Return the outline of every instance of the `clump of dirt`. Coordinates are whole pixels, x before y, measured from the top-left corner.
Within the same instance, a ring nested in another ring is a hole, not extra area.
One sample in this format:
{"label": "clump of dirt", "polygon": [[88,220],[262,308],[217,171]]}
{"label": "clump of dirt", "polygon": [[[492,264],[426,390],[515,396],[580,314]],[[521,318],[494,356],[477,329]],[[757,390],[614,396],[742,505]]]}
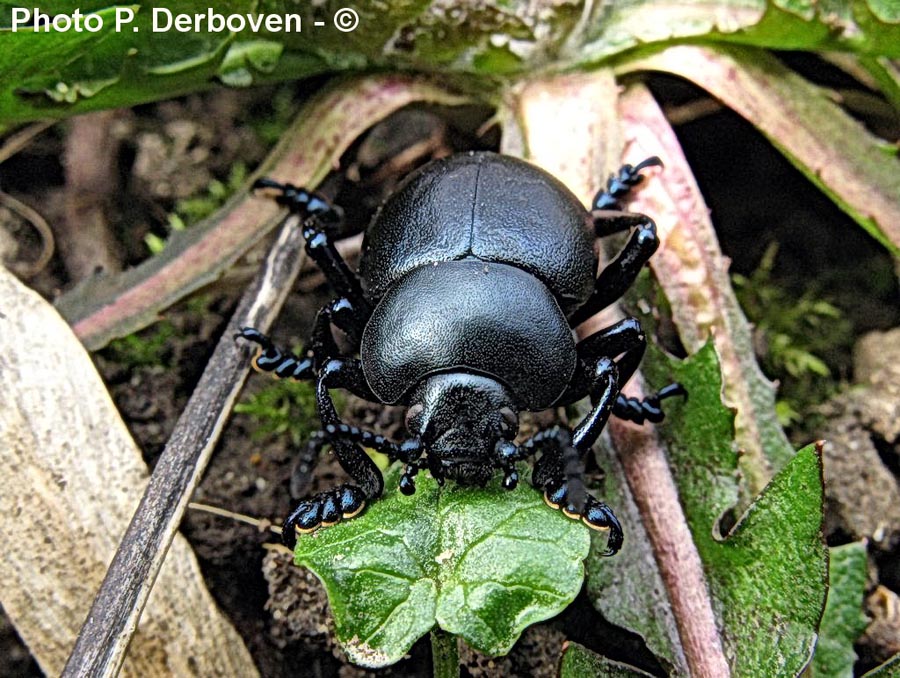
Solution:
{"label": "clump of dirt", "polygon": [[900,459],[900,338],[900,329],[868,334],[859,341],[854,352],[854,368],[858,384],[822,407],[828,423],[820,435],[826,440],[825,455],[826,497],[830,509],[827,513],[826,534],[836,534],[856,540],[867,539],[873,548],[886,553],[896,549],[900,543],[900,487],[896,474]]}
{"label": "clump of dirt", "polygon": [[873,332],[861,338],[855,347],[853,358],[856,385],[824,405],[822,409],[828,423],[821,435],[827,442],[824,448],[826,507],[825,533],[830,543],[865,540],[869,547],[871,580],[865,608],[872,621],[858,644],[859,666],[867,669],[875,667],[900,650],[900,599],[896,592],[900,585],[900,515],[900,394],[900,328],[885,332]]}

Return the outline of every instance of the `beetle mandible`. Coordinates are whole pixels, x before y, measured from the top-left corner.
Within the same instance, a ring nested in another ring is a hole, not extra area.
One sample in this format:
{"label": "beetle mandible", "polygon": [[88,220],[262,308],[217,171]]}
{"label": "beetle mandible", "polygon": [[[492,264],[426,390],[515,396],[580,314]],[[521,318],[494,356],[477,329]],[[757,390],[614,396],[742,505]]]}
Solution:
{"label": "beetle mandible", "polygon": [[[617,552],[624,541],[621,526],[610,508],[585,491],[581,461],[612,415],[639,423],[662,421],[661,399],[686,392],[675,383],[642,400],[621,396],[620,388],[635,372],[647,345],[638,320],[626,318],[577,342],[571,329],[621,297],[659,246],[656,228],[649,216],[622,211],[620,201],[643,179],[642,170],[662,163],[656,156],[621,168],[595,197],[590,211],[556,178],[525,161],[488,152],[469,152],[434,161],[410,175],[378,210],[366,232],[358,272],[354,273],[336,251],[332,234],[341,212],[319,195],[302,188],[262,178],[255,187],[272,193],[277,201],[302,216],[307,252],[323,271],[339,297],[318,311],[307,350],[301,357],[280,348],[255,328],[243,328],[237,336],[259,344],[253,367],[281,378],[314,381],[322,431],[309,443],[316,453],[328,442],[353,481],[303,500],[284,522],[283,542],[293,548],[296,535],[358,515],[383,489],[383,475],[359,445],[371,447],[406,464],[399,490],[412,495],[417,472],[426,468],[441,483],[448,478],[465,485],[484,485],[499,467],[506,490],[518,485],[516,462],[537,454],[531,481],[549,505],[595,529],[609,530],[607,555]],[[328,391],[340,387],[372,402],[407,406],[408,440],[398,443],[340,421]],[[518,413],[568,405],[589,395],[591,412],[572,430],[560,427],[543,430],[517,445]],[[628,230],[632,233],[622,252],[599,273],[594,238]],[[354,351],[342,356],[332,334],[332,324],[345,332]]]}

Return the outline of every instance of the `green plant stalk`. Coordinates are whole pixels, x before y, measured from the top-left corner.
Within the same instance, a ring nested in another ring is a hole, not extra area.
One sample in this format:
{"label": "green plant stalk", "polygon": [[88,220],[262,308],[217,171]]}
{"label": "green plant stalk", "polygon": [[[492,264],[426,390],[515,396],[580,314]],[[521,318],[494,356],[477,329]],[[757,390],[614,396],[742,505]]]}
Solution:
{"label": "green plant stalk", "polygon": [[459,665],[458,638],[454,635],[435,627],[430,633],[433,659],[433,678],[458,678],[460,674]]}

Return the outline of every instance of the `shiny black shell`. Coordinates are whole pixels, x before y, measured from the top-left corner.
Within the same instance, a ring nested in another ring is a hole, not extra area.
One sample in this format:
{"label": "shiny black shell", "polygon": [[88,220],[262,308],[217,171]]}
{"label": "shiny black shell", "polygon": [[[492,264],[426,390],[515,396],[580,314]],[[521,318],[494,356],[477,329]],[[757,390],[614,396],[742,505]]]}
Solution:
{"label": "shiny black shell", "polygon": [[566,187],[547,173],[523,161],[491,153],[468,153],[433,162],[410,176],[377,212],[365,236],[359,272],[365,295],[376,306],[362,337],[360,356],[365,376],[374,393],[386,403],[403,402],[404,395],[427,375],[447,371],[471,372],[493,377],[506,385],[522,409],[538,410],[550,407],[566,389],[577,363],[575,344],[567,319],[593,292],[597,261],[594,251],[594,232],[589,213]]}
{"label": "shiny black shell", "polygon": [[486,152],[459,154],[430,163],[408,177],[377,212],[365,236],[359,270],[365,294],[372,300],[380,299],[396,281],[420,265],[469,257],[516,266],[538,278],[551,290],[566,315],[585,302],[592,292],[598,263],[594,250],[595,235],[589,213],[569,189],[551,175],[523,160]]}
{"label": "shiny black shell", "polygon": [[386,403],[398,402],[407,390],[429,374],[447,371],[461,371],[491,376],[507,386],[522,409],[540,410],[549,407],[567,387],[576,366],[575,344],[568,322],[549,290],[533,276],[515,267],[468,258],[463,260],[430,264],[416,268],[390,288],[377,306],[364,331],[361,354],[363,371],[373,392]]}

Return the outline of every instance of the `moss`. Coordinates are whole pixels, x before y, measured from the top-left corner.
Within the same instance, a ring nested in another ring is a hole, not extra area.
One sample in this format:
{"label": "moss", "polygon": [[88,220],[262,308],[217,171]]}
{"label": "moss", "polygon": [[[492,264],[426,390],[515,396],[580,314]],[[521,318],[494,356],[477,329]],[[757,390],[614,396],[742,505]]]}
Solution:
{"label": "moss", "polygon": [[[321,428],[315,401],[315,386],[310,382],[301,382],[279,379],[246,399],[246,401],[235,406],[234,412],[247,415],[259,426],[254,435],[261,437],[288,435],[295,446],[308,439],[311,434]],[[343,400],[338,392],[332,394],[338,412],[343,408]]]}
{"label": "moss", "polygon": [[840,379],[840,365],[836,365],[830,356],[849,353],[852,342],[852,326],[839,309],[827,300],[818,297],[816,290],[811,287],[798,296],[773,281],[772,272],[778,250],[778,243],[772,243],[767,249],[757,269],[748,277],[736,274],[732,277],[737,297],[749,320],[755,324],[758,358],[766,375],[779,382],[779,399],[775,408],[783,426],[794,425],[811,413],[811,409],[836,393]]}
{"label": "moss", "polygon": [[126,367],[138,367],[158,365],[163,366],[169,366],[169,343],[176,333],[175,327],[169,320],[163,320],[146,330],[117,339],[110,343],[109,350],[113,359]]}

